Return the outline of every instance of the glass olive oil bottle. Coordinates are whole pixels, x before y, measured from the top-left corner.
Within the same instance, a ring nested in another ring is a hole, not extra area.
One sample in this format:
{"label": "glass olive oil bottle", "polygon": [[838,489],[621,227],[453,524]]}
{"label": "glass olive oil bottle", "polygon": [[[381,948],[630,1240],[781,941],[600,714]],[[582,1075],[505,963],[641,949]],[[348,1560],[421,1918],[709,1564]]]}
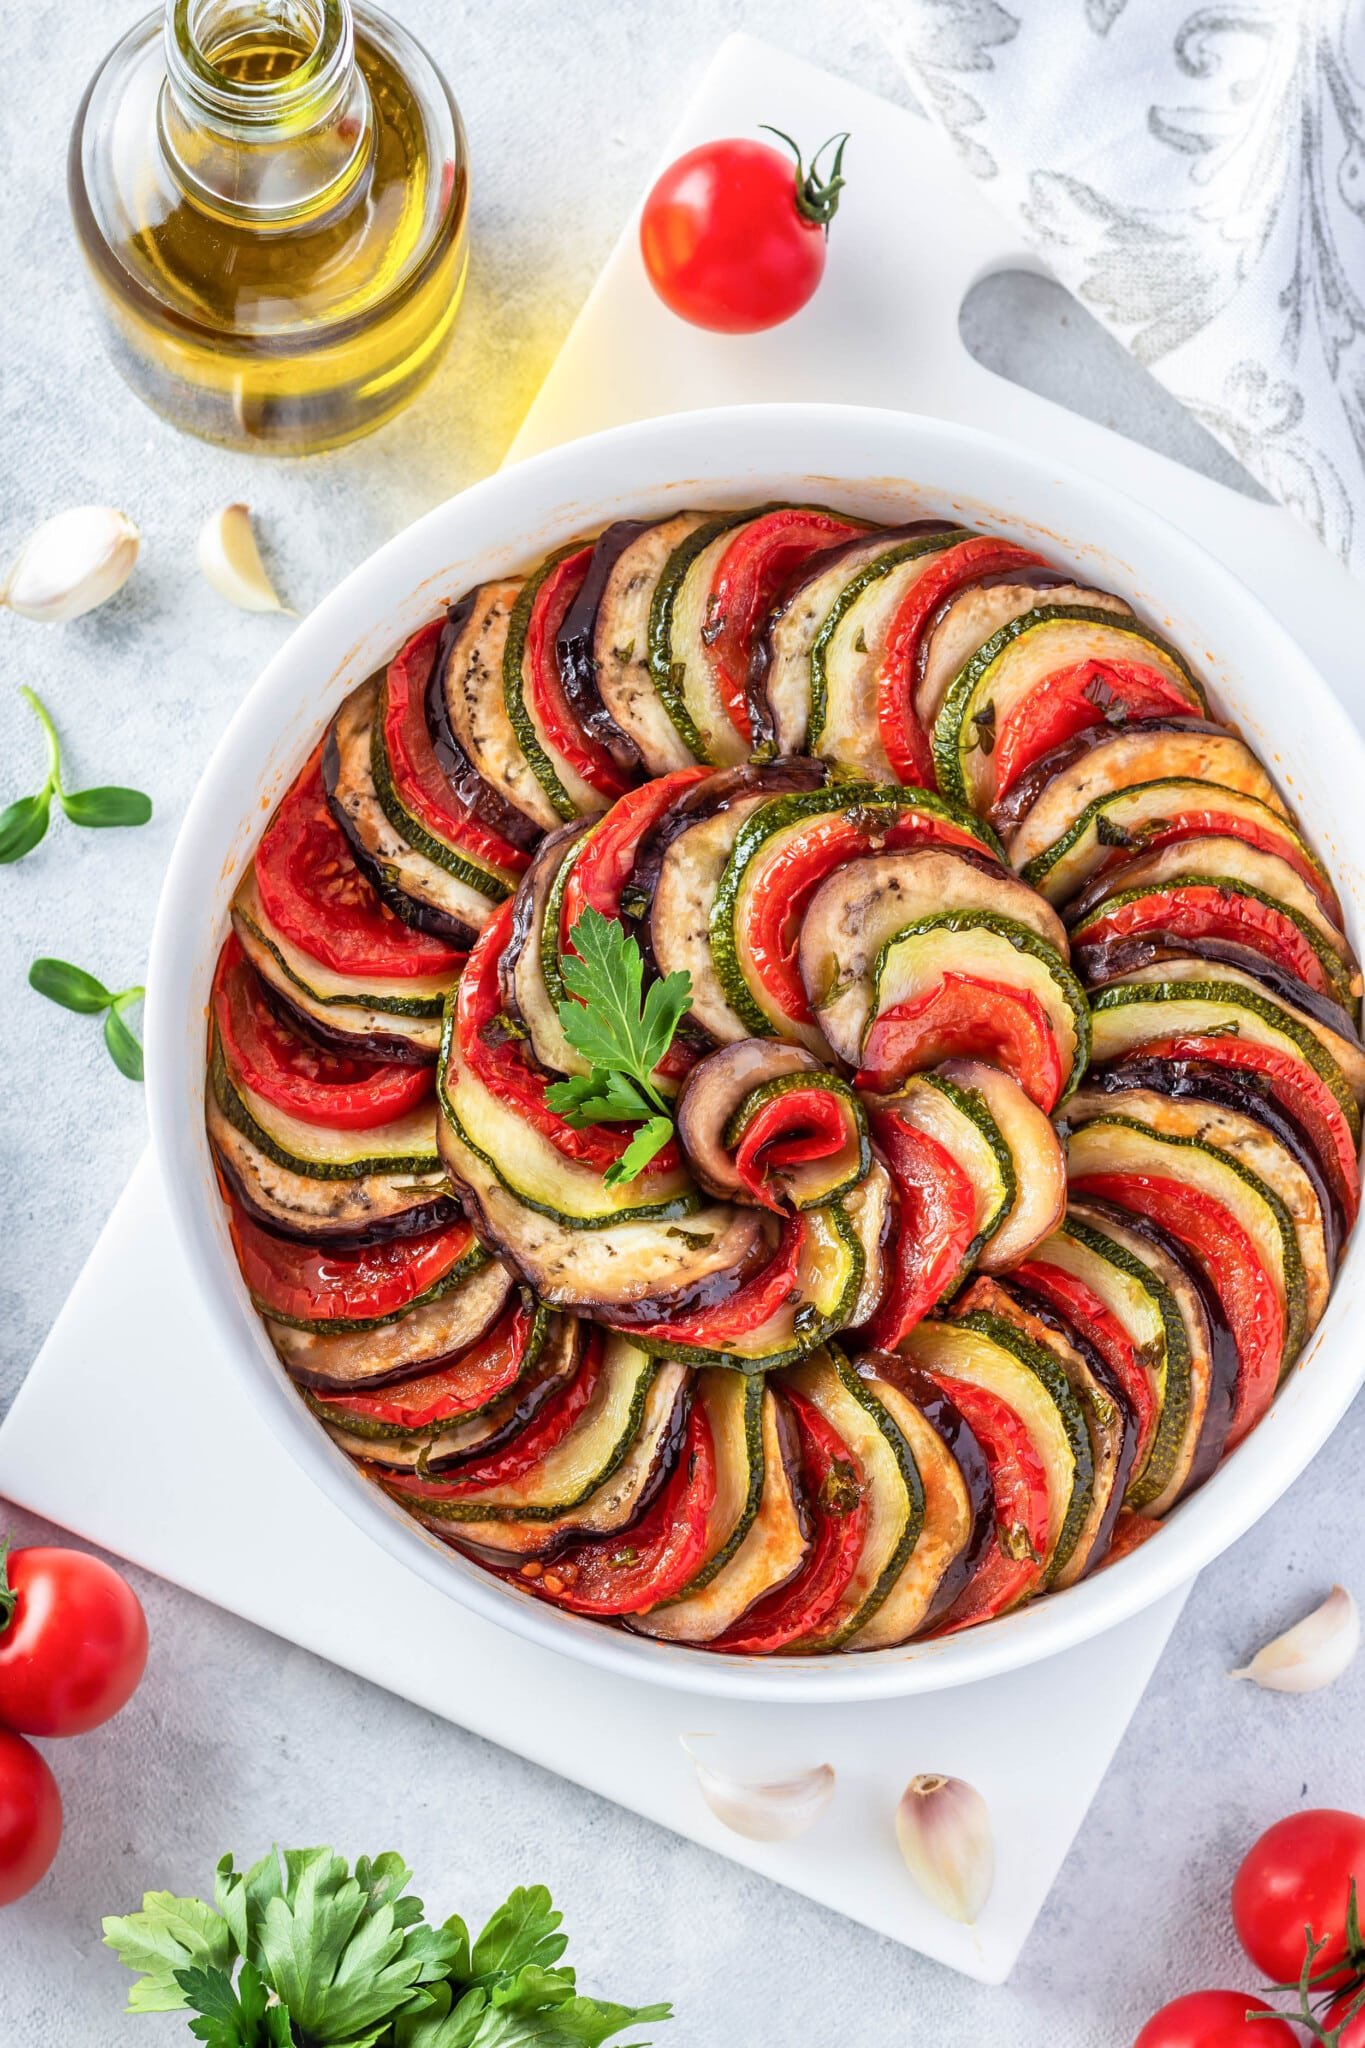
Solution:
{"label": "glass olive oil bottle", "polygon": [[342,444],[382,424],[407,403],[433,370],[455,322],[467,266],[468,167],[464,131],[450,91],[421,48],[393,20],[349,0],[167,0],[165,15],[147,17],[116,46],[94,77],[77,115],[69,157],[69,196],[105,337],[119,371],[139,396],[178,427],[235,448],[301,454]]}

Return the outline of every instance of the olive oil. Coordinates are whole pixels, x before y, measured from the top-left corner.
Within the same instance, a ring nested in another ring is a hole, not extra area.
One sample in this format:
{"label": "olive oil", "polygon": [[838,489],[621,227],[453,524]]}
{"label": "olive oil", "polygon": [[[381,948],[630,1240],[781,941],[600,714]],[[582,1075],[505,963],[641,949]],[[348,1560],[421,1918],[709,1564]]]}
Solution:
{"label": "olive oil", "polygon": [[342,444],[381,424],[406,404],[435,367],[456,319],[467,263],[468,170],[464,135],[455,103],[426,55],[393,21],[348,0],[168,0],[166,18],[147,18],[111,53],[86,94],[73,132],[69,168],[71,205],[104,333],[117,367],[137,394],[176,425],[216,442],[266,452],[301,453]]}

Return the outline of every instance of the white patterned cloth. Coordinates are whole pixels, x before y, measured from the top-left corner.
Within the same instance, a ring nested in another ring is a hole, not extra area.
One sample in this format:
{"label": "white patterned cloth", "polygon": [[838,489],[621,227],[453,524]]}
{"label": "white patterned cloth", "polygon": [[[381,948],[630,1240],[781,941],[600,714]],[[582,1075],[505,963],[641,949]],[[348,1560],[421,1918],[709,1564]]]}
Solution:
{"label": "white patterned cloth", "polygon": [[1057,276],[1135,353],[1275,496],[1295,511],[1358,573],[1365,569],[1365,0],[1008,0],[867,0],[870,14],[906,70],[914,93]]}

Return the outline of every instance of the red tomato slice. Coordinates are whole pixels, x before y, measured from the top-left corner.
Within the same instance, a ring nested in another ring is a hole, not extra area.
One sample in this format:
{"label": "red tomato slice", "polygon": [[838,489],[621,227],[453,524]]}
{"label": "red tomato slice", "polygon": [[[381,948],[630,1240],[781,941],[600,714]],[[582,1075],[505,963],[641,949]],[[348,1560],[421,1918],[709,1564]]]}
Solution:
{"label": "red tomato slice", "polygon": [[521,1372],[534,1318],[534,1311],[517,1302],[474,1347],[446,1365],[371,1393],[342,1396],[314,1394],[314,1400],[341,1424],[351,1415],[416,1431],[480,1409],[516,1383]]}
{"label": "red tomato slice", "polygon": [[819,886],[836,868],[874,848],[880,852],[928,845],[961,846],[983,854],[988,851],[969,831],[931,813],[907,809],[886,825],[873,813],[838,812],[811,818],[779,853],[765,861],[759,878],[746,893],[742,911],[747,956],[767,995],[784,1017],[801,1024],[814,1021],[796,961],[800,932],[810,902]]}
{"label": "red tomato slice", "polygon": [[800,1445],[802,1489],[815,1532],[805,1559],[795,1579],[765,1595],[711,1645],[714,1649],[742,1655],[768,1655],[815,1635],[838,1603],[856,1569],[866,1535],[869,1512],[863,1472],[848,1446],[810,1401],[790,1388],[783,1393],[795,1421]]}
{"label": "red tomato slice", "polygon": [[740,528],[716,565],[706,603],[703,637],[707,644],[715,682],[734,729],[746,742],[753,738],[747,688],[750,661],[756,638],[783,589],[815,556],[864,530],[862,525],[819,510],[791,506],[756,519]]}
{"label": "red tomato slice", "polygon": [[588,1335],[581,1364],[565,1386],[538,1410],[533,1420],[509,1443],[482,1460],[473,1460],[448,1478],[423,1479],[416,1473],[383,1473],[382,1478],[385,1489],[419,1502],[453,1500],[512,1483],[530,1471],[566,1437],[590,1402],[601,1373],[605,1344],[601,1331],[592,1328]]}
{"label": "red tomato slice", "polygon": [[1132,859],[1137,853],[1150,851],[1191,838],[1212,836],[1232,838],[1284,860],[1316,896],[1328,916],[1340,926],[1342,909],[1330,879],[1310,860],[1296,840],[1264,823],[1211,809],[1183,810],[1135,828],[1128,836],[1127,844],[1112,849],[1094,872],[1104,874]]}
{"label": "red tomato slice", "polygon": [[524,660],[527,695],[535,719],[552,746],[590,787],[612,800],[630,788],[630,781],[606,750],[586,736],[566,696],[558,668],[557,639],[565,617],[586,576],[594,550],[590,544],[563,558],[546,573],[535,595],[527,625]]}
{"label": "red tomato slice", "polygon": [[932,789],[936,786],[931,747],[913,707],[920,647],[928,625],[941,604],[967,584],[979,578],[1019,567],[1044,565],[1041,555],[992,536],[975,536],[944,551],[934,565],[915,582],[892,619],[887,633],[876,688],[878,727],[884,750],[900,781]]}
{"label": "red tomato slice", "polygon": [[547,1565],[531,1559],[516,1571],[501,1574],[565,1610],[602,1617],[642,1613],[679,1593],[706,1559],[708,1519],[716,1502],[717,1474],[713,1436],[703,1403],[694,1400],[688,1419],[687,1435],[678,1462],[661,1495],[637,1522],[617,1535],[568,1543]]}
{"label": "red tomato slice", "polygon": [[1121,1322],[1085,1282],[1063,1269],[1043,1260],[1027,1260],[1011,1269],[1010,1277],[1041,1298],[1068,1320],[1110,1366],[1136,1416],[1137,1440],[1133,1469],[1139,1470],[1145,1460],[1159,1416],[1154,1387],[1139,1361],[1137,1350]]}
{"label": "red tomato slice", "polygon": [[808,1227],[804,1215],[785,1219],[777,1247],[768,1263],[722,1302],[675,1320],[630,1326],[630,1336],[641,1344],[664,1343],[688,1344],[709,1349],[722,1349],[761,1326],[790,1298],[798,1282],[800,1259]]}
{"label": "red tomato slice", "polygon": [[332,1250],[277,1238],[256,1223],[227,1195],[230,1230],[242,1275],[259,1309],[292,1321],[377,1320],[398,1314],[439,1282],[471,1251],[475,1233],[462,1221],[425,1233],[352,1250]]}
{"label": "red tomato slice", "polygon": [[1087,1175],[1072,1183],[1073,1192],[1111,1201],[1161,1225],[1195,1256],[1219,1296],[1238,1348],[1239,1370],[1227,1450],[1234,1448],[1267,1410],[1277,1385],[1283,1348],[1283,1315],[1277,1294],[1248,1234],[1225,1206],[1203,1192],[1167,1178],[1143,1174],[1103,1173]]}
{"label": "red tomato slice", "polygon": [[1039,1589],[1048,1545],[1050,1506],[1046,1469],[1020,1415],[994,1392],[936,1371],[929,1375],[959,1410],[977,1438],[986,1460],[994,1495],[996,1527],[980,1566],[934,1634],[952,1633],[1002,1614]]}
{"label": "red tomato slice", "polygon": [[1334,1092],[1306,1062],[1283,1050],[1230,1035],[1192,1035],[1159,1040],[1138,1049],[1143,1056],[1208,1061],[1256,1074],[1266,1082],[1272,1096],[1309,1136],[1319,1161],[1340,1198],[1348,1226],[1354,1223],[1360,1204],[1359,1160],[1350,1126]]}
{"label": "red tomato slice", "polygon": [[1101,906],[1073,930],[1073,942],[1078,947],[1095,945],[1111,939],[1156,935],[1176,940],[1227,939],[1250,947],[1318,992],[1338,1000],[1340,995],[1312,944],[1292,919],[1258,898],[1216,886],[1181,883],[1158,889],[1126,903]]}
{"label": "red tomato slice", "polygon": [[[456,1025],[460,1054],[468,1068],[499,1100],[514,1106],[532,1127],[549,1140],[564,1157],[602,1172],[623,1155],[633,1135],[632,1126],[597,1125],[577,1130],[547,1105],[544,1094],[553,1079],[536,1063],[525,1040],[506,1037],[498,1031],[503,1007],[497,967],[511,930],[513,905],[509,901],[497,911],[481,933],[460,981],[456,1009]],[[672,1139],[645,1169],[645,1178],[677,1170],[680,1156]]]}
{"label": "red tomato slice", "polygon": [[400,979],[456,972],[464,959],[463,953],[404,924],[383,902],[355,864],[347,842],[328,805],[321,770],[322,746],[320,742],[269,823],[255,856],[256,881],[267,916],[288,941],[338,975]]}
{"label": "red tomato slice", "polygon": [[561,950],[567,947],[569,934],[587,906],[619,920],[621,892],[633,870],[641,841],[685,790],[714,772],[704,765],[680,770],[647,783],[623,796],[585,837],[572,863],[563,894],[560,933]]}
{"label": "red tomato slice", "polygon": [[396,791],[408,811],[435,836],[513,879],[527,867],[530,856],[507,842],[460,803],[436,758],[427,717],[426,694],[445,622],[437,620],[419,630],[397,654],[388,669],[383,697],[384,743]]}
{"label": "red tomato slice", "polygon": [[1052,1025],[1039,999],[1030,992],[949,972],[920,998],[887,1009],[872,1024],[863,1048],[864,1067],[857,1077],[858,1087],[884,1092],[913,1072],[926,1070],[954,1057],[972,1057],[992,1062],[1012,1075],[1033,1101],[1049,1115],[1060,1098],[1066,1077]]}
{"label": "red tomato slice", "polygon": [[846,1105],[826,1088],[814,1086],[787,1090],[762,1105],[749,1121],[735,1152],[735,1168],[742,1186],[762,1205],[779,1212],[787,1205],[772,1191],[768,1179],[783,1168],[833,1156],[843,1148],[848,1135]]}
{"label": "red tomato slice", "polygon": [[1161,1529],[1161,1521],[1150,1516],[1130,1509],[1121,1509],[1116,1517],[1109,1547],[1100,1563],[1101,1568],[1114,1563],[1139,1548]]}
{"label": "red tomato slice", "polygon": [[368,1129],[382,1125],[420,1106],[433,1093],[433,1070],[322,1049],[276,1015],[234,932],[223,945],[215,975],[212,1000],[216,1029],[233,1076],[282,1111],[308,1124],[341,1129]]}
{"label": "red tomato slice", "polygon": [[972,1181],[945,1147],[898,1116],[893,1109],[872,1116],[872,1129],[891,1175],[896,1197],[895,1222],[886,1264],[886,1287],[868,1332],[871,1344],[891,1351],[930,1310],[958,1275],[975,1232],[976,1196]]}
{"label": "red tomato slice", "polygon": [[998,726],[992,755],[995,774],[994,801],[999,802],[1032,763],[1079,732],[1111,718],[1134,720],[1164,715],[1190,715],[1194,709],[1189,696],[1168,677],[1135,661],[1087,660],[1053,672],[1022,699]]}

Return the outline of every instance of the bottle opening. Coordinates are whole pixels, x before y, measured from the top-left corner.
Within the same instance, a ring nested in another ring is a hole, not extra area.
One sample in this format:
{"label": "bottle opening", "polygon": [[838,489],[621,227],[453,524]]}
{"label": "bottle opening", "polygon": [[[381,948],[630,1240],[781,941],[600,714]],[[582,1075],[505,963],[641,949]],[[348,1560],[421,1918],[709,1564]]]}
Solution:
{"label": "bottle opening", "polygon": [[167,0],[166,43],[169,76],[178,97],[201,117],[242,129],[276,127],[325,118],[351,75],[354,35],[348,0]]}

